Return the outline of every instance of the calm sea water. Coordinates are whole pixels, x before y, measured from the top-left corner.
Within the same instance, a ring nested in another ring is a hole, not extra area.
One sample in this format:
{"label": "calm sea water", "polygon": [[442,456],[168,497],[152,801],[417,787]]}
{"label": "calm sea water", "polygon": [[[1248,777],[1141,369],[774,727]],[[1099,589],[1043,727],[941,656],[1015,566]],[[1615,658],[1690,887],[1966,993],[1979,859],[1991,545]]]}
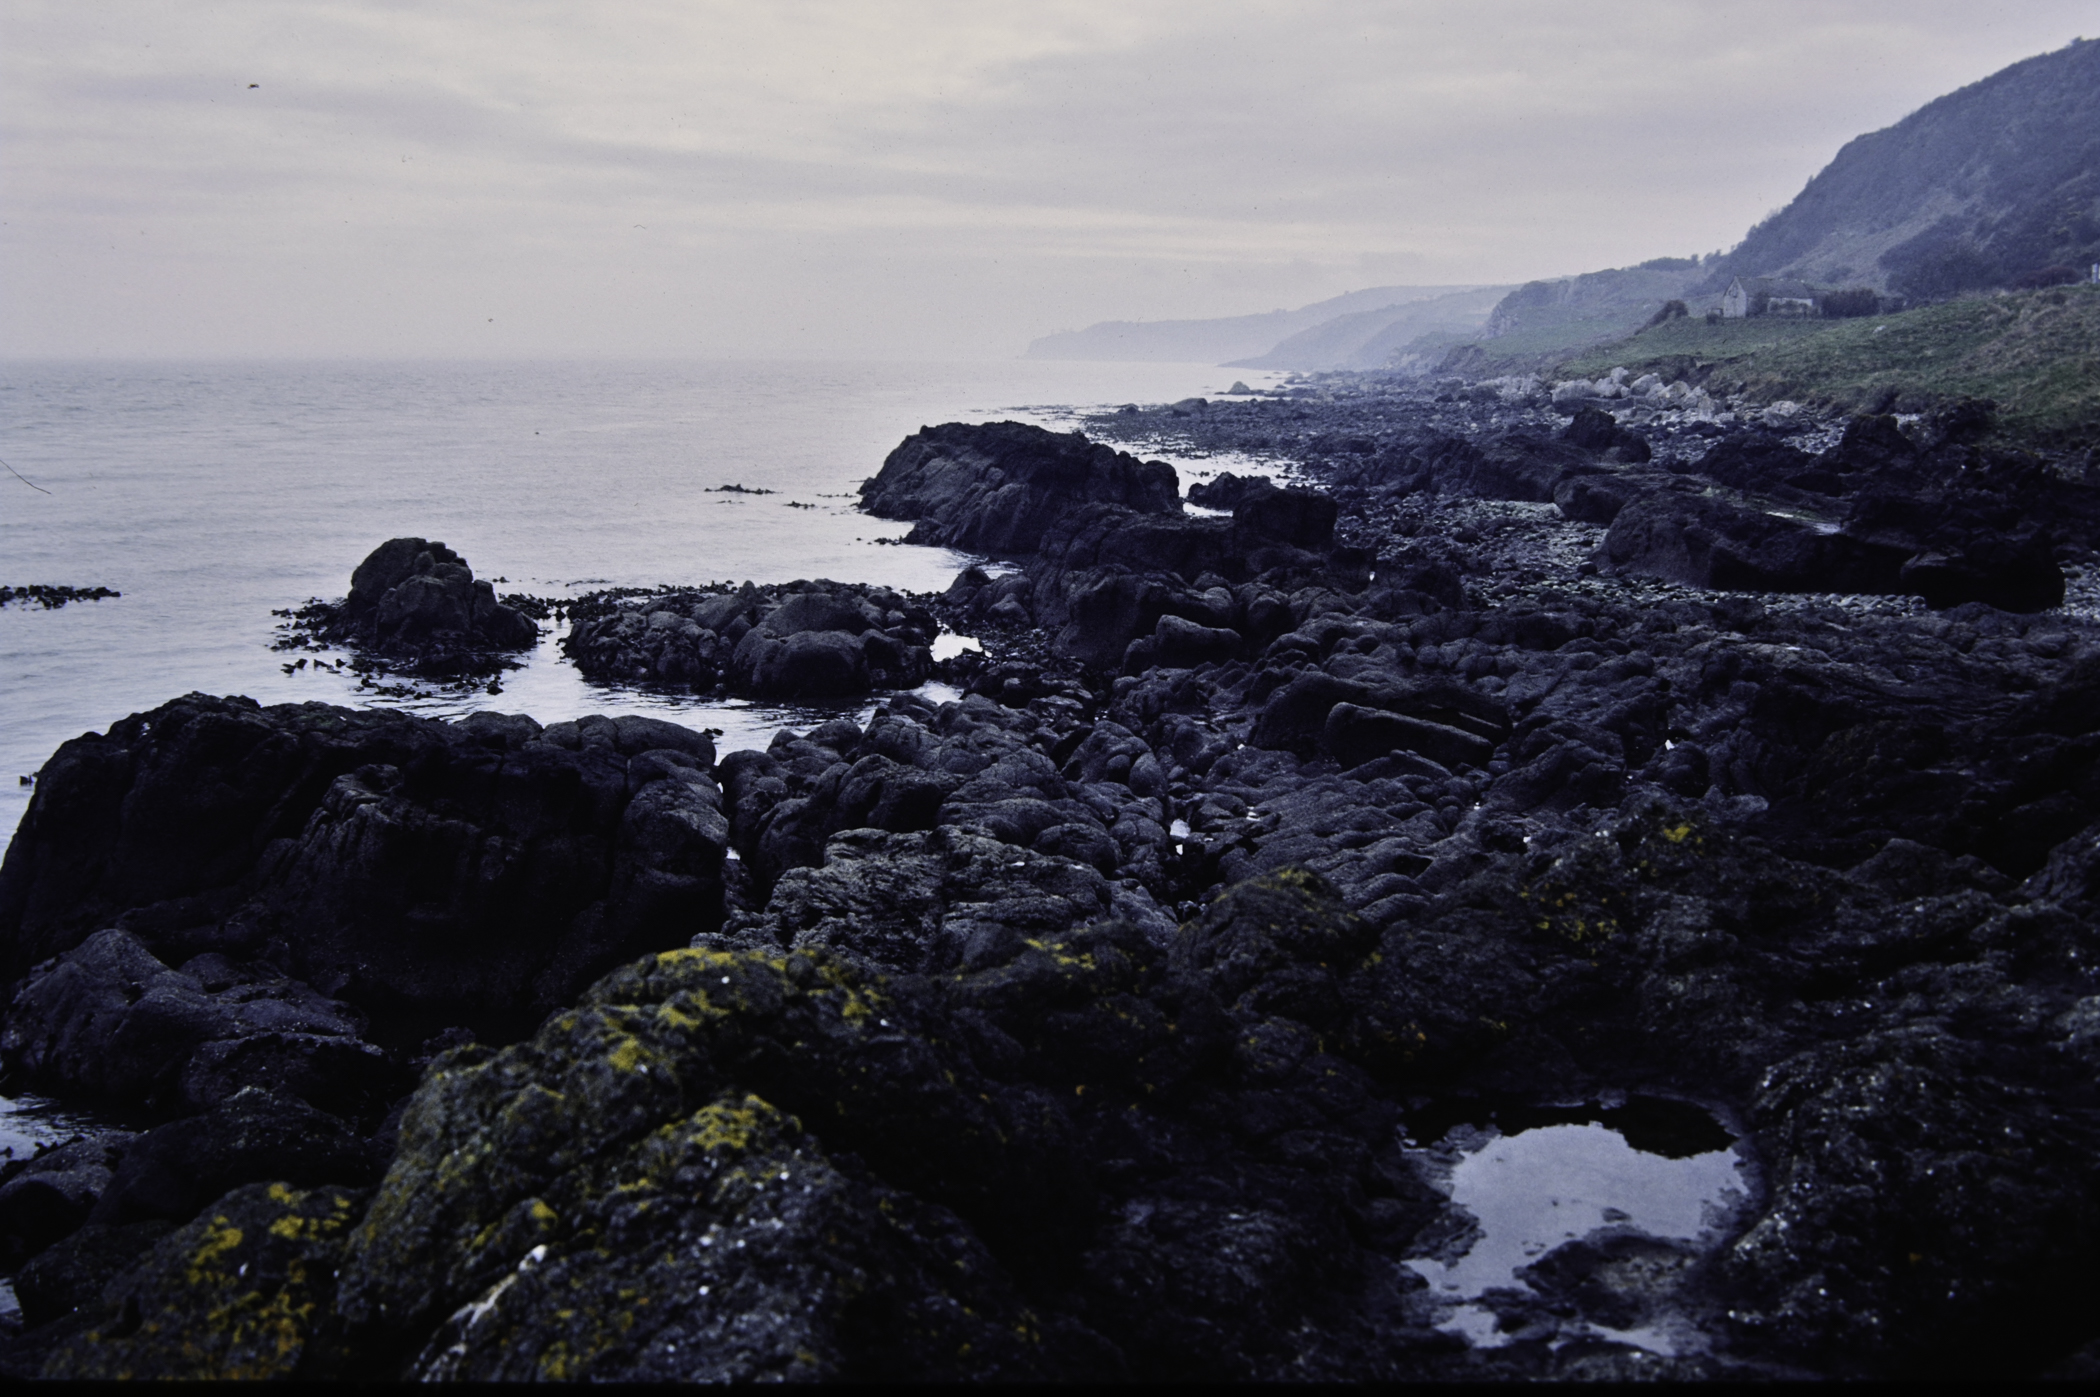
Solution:
{"label": "calm sea water", "polygon": [[[566,596],[602,586],[830,577],[921,590],[943,588],[969,559],[947,550],[877,544],[907,530],[855,511],[856,489],[902,437],[928,423],[1010,417],[1068,428],[1073,410],[1126,401],[1159,402],[1277,377],[1191,365],[1015,363],[588,363],[0,364],[0,457],[42,491],[0,471],[0,583],[115,587],[122,598],[55,609],[0,608],[0,838],[12,834],[31,791],[22,783],[62,741],[189,691],[247,695],[264,704],[305,700],[406,707],[450,717],[483,706],[553,722],[591,712],[647,711],[724,732],[723,749],[763,744],[796,710],[695,701],[587,685],[547,639],[501,694],[384,701],[359,696],[352,675],[283,672],[271,610],[344,593],[355,563],[385,538],[412,534],[446,541],[502,590]],[[710,492],[726,482],[779,492],[765,497]]]}

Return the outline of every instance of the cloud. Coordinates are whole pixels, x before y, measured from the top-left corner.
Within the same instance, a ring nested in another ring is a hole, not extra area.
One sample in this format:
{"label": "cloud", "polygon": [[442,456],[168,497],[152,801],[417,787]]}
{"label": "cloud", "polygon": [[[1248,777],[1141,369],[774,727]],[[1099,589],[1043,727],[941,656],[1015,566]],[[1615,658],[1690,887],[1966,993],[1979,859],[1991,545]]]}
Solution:
{"label": "cloud", "polygon": [[14,4],[0,58],[0,351],[15,354],[1013,354],[1034,334],[1094,319],[1241,313],[1389,281],[1511,281],[1724,246],[1801,186],[1847,139],[2075,33],[2084,4],[1794,3],[1700,5],[1628,0],[1605,11],[1537,0],[1262,3],[718,3],[624,0],[588,8],[549,3]]}

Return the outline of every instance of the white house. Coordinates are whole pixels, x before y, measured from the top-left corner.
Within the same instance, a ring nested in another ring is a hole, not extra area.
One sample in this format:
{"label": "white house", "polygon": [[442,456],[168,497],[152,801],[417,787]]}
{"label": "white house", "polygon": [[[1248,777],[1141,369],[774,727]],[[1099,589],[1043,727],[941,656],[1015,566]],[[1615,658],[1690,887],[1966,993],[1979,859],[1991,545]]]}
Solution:
{"label": "white house", "polygon": [[1812,316],[1818,313],[1819,303],[1815,289],[1804,282],[1771,278],[1756,278],[1747,284],[1739,277],[1732,280],[1722,299],[1721,312],[1725,318],[1741,318],[1753,315]]}

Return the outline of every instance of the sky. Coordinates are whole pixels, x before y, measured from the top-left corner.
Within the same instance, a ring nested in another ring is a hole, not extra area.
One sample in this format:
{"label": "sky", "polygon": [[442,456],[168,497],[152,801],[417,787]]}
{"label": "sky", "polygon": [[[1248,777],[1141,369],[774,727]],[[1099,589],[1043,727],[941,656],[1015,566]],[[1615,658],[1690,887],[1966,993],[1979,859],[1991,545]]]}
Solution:
{"label": "sky", "polygon": [[2056,0],[1618,0],[1607,7],[1541,0],[1029,0],[736,0],[417,0],[184,0],[0,0],[0,357],[235,357],[1012,358],[1035,336],[1109,319],[1169,319],[1264,312],[1375,285],[1515,282],[1726,248],[1787,200],[1853,136],[1890,125],[1930,99],[2100,28],[2100,2]]}

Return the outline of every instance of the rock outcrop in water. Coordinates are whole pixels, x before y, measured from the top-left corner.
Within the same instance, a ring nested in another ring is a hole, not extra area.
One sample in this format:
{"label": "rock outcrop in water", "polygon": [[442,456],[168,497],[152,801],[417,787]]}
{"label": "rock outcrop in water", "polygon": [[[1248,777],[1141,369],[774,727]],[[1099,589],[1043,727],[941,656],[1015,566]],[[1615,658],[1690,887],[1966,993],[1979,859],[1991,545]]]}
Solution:
{"label": "rock outcrop in water", "polygon": [[[940,606],[989,637],[961,701],[891,694],[865,724],[842,718],[723,758],[654,724],[427,720],[191,698],[68,746],[47,769],[0,877],[0,932],[17,985],[7,1062],[69,1092],[126,1090],[174,1119],[0,1172],[0,1227],[16,1194],[64,1199],[59,1226],[18,1238],[28,1327],[1,1354],[18,1374],[437,1378],[1246,1379],[1678,1378],[2034,1374],[2092,1354],[2100,1228],[2100,630],[2084,613],[1770,590],[1740,595],[1608,567],[1616,519],[1644,497],[1845,502],[1836,537],[1963,558],[2047,520],[2049,567],[2086,599],[2090,503],[2059,470],[1965,470],[1902,517],[1882,425],[1785,456],[1767,434],[1656,436],[1648,463],[1565,439],[1506,405],[1399,393],[1371,402],[1246,407],[1237,450],[1301,431],[1328,444],[1295,452],[1328,496],[1234,485],[1233,518],[1194,518],[1069,491],[1003,578],[967,571]],[[1754,1164],[1735,1219],[1700,1239],[1611,1230],[1548,1251],[1477,1302],[1503,1343],[1473,1347],[1409,1262],[1470,1244],[1435,1170],[1443,1130],[1588,1102],[1603,1122],[1629,1093],[1691,1115]],[[956,426],[927,433],[970,474],[925,528],[978,518],[1005,434]],[[399,1105],[323,1084],[322,1044],[421,1080]],[[483,997],[471,1034],[401,1008],[422,983]],[[493,868],[548,893],[506,902]],[[1765,568],[1782,551],[1714,529]],[[454,970],[460,945],[488,962],[485,980]]]}
{"label": "rock outcrop in water", "polygon": [[908,541],[994,554],[1034,553],[1042,547],[1045,535],[1073,510],[1089,504],[1112,505],[1142,514],[1179,516],[1182,510],[1175,473],[1162,462],[1143,462],[1074,433],[1058,434],[1020,423],[1006,422],[977,426],[952,424],[922,429],[890,453],[880,472],[861,487],[862,507],[877,517],[918,521]]}
{"label": "rock outcrop in water", "polygon": [[[971,620],[1029,621],[1050,633],[1055,652],[1098,668],[1150,666],[1159,654],[1201,651],[1217,659],[1227,642],[1221,633],[1245,623],[1249,613],[1280,621],[1280,597],[1312,581],[1361,580],[1367,560],[1344,549],[1333,556],[1333,503],[1310,491],[1281,489],[1263,481],[1235,492],[1232,519],[1187,516],[1180,508],[1175,472],[1161,462],[1145,463],[1073,437],[1005,423],[976,427],[954,424],[924,430],[893,452],[878,475],[863,485],[864,507],[884,517],[915,519],[912,538],[1027,559],[1027,577],[995,588],[982,573],[965,574],[967,589],[954,597]],[[1015,510],[1026,525],[993,528]]]}
{"label": "rock outcrop in water", "polygon": [[762,588],[751,583],[712,590],[665,588],[650,592],[617,590],[590,596],[568,605],[573,628],[562,640],[563,649],[587,678],[775,700],[821,701],[852,697],[878,689],[910,689],[926,681],[933,669],[930,646],[939,624],[918,600],[885,588],[820,580]]}
{"label": "rock outcrop in water", "polygon": [[441,677],[482,674],[504,667],[504,655],[535,646],[540,632],[530,616],[498,600],[489,581],[476,579],[465,559],[442,543],[412,537],[391,539],[374,550],[353,572],[349,593],[340,604],[313,603],[299,613],[300,624],[318,640],[354,648],[362,654],[426,676]]}

